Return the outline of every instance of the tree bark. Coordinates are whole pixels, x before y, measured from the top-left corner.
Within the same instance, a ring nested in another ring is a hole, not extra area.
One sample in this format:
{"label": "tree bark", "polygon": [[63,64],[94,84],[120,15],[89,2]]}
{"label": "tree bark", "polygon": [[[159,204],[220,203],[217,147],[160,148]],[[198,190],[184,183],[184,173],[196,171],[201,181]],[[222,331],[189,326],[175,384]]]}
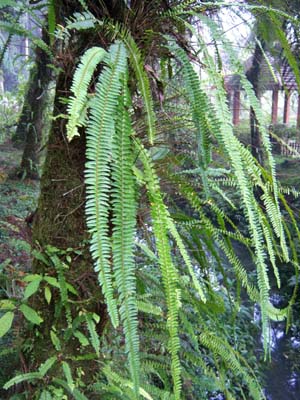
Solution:
{"label": "tree bark", "polygon": [[[35,52],[36,56],[36,65],[31,69],[28,88],[25,98],[21,116],[16,132],[13,139],[17,143],[25,140],[25,144],[20,167],[18,171],[18,176],[33,179],[39,178],[39,152],[42,142],[43,135],[45,127],[50,123],[48,118],[44,117],[44,111],[47,105],[50,100],[48,94],[49,85],[53,79],[52,71],[49,67],[50,61],[48,54],[38,47]],[[48,35],[45,30],[43,33],[43,41],[48,42]]]}
{"label": "tree bark", "polygon": [[[261,46],[265,46],[263,41],[260,46],[257,42],[255,48],[252,65],[246,75],[248,79],[252,85],[256,96],[259,100],[261,95],[259,84],[260,77],[261,65],[263,58],[263,52]],[[251,143],[251,150],[252,154],[258,161],[263,166],[263,153],[262,148],[261,137],[259,129],[259,125],[256,117],[254,109],[250,106],[250,121]]]}
{"label": "tree bark", "polygon": [[[32,228],[32,241],[36,249],[45,255],[47,251],[47,246],[51,246],[59,250],[57,254],[61,261],[69,266],[64,271],[65,280],[77,290],[78,295],[71,295],[73,302],[68,303],[72,320],[81,313],[93,312],[99,316],[100,320],[96,327],[97,332],[100,338],[108,320],[106,308],[97,276],[93,268],[93,262],[89,253],[88,243],[89,235],[87,231],[84,214],[85,200],[84,172],[85,166],[85,135],[83,129],[80,137],[73,139],[69,144],[66,135],[66,120],[58,116],[67,114],[67,105],[60,100],[69,96],[71,84],[75,69],[80,57],[86,49],[94,45],[103,45],[95,33],[88,31],[81,31],[73,34],[69,39],[67,47],[59,47],[55,49],[56,56],[54,62],[56,67],[60,68],[60,72],[57,77],[53,113],[55,117],[50,130],[47,146],[47,151],[41,179],[41,190],[37,210],[34,216]],[[33,296],[32,305],[34,309],[38,310],[44,321],[38,329],[39,334],[29,330],[25,334],[33,343],[30,359],[27,360],[29,370],[35,370],[43,362],[52,355],[57,354],[51,341],[49,333],[54,327],[63,344],[61,359],[67,361],[73,371],[79,367],[83,369],[85,373],[84,379],[88,384],[97,370],[99,360],[74,361],[74,356],[78,351],[80,344],[75,337],[65,341],[62,333],[68,329],[68,323],[63,308],[59,311],[60,295],[58,290],[53,290],[53,301],[48,305],[42,292],[39,296]],[[55,1],[57,24],[64,24],[64,19],[77,11],[81,11],[79,1]],[[33,273],[58,277],[58,271],[53,264],[48,265],[37,259],[33,260]],[[92,354],[93,350],[88,346],[86,352]],[[62,374],[59,367],[53,374]],[[71,257],[72,261],[66,261],[67,254]]]}

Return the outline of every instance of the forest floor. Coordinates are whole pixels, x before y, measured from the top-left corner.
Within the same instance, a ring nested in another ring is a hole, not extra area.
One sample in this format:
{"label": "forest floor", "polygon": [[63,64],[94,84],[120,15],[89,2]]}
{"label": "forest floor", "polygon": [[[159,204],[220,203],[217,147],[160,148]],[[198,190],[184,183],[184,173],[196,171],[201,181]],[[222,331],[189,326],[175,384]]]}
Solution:
{"label": "forest floor", "polygon": [[[31,230],[30,225],[26,220],[31,213],[35,210],[37,202],[39,190],[39,182],[25,179],[23,180],[14,178],[15,172],[20,164],[22,155],[22,150],[14,148],[10,143],[0,144],[0,298],[18,297],[22,289],[22,282],[20,279],[31,267]],[[7,399],[7,393],[1,389],[3,385],[20,366],[16,350],[12,344],[12,339],[11,335],[5,335],[0,341],[0,399]]]}
{"label": "forest floor", "polygon": [[[6,280],[8,271],[11,279],[21,271],[27,271],[30,267],[30,252],[31,232],[30,225],[27,221],[28,217],[35,209],[39,191],[39,182],[26,179],[23,180],[14,178],[14,173],[20,164],[22,154],[22,150],[16,149],[10,143],[0,144],[0,272],[1,280],[4,280],[3,269],[5,269]],[[3,282],[0,282],[0,288],[3,288]]]}

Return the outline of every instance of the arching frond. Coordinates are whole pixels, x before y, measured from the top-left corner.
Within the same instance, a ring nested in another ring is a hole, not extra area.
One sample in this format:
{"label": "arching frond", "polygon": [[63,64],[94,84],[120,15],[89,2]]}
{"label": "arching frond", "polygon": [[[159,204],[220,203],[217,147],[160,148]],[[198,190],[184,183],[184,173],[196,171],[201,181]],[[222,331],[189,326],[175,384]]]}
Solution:
{"label": "arching frond", "polygon": [[68,110],[69,118],[67,126],[67,137],[69,141],[73,139],[74,136],[79,136],[78,127],[83,125],[82,114],[86,106],[88,88],[96,67],[104,58],[108,54],[105,50],[99,47],[94,47],[87,50],[82,57],[80,63],[77,68],[74,75],[71,90],[74,96],[69,99]]}
{"label": "arching frond", "polygon": [[141,53],[132,37],[129,32],[121,32],[121,37],[128,51],[129,55],[130,62],[135,73],[137,81],[137,86],[140,91],[142,97],[144,102],[145,112],[145,116],[150,144],[154,143],[156,135],[156,125],[155,127],[156,119],[153,103],[152,95],[151,95],[149,79],[145,71],[144,66],[144,61],[142,57]]}

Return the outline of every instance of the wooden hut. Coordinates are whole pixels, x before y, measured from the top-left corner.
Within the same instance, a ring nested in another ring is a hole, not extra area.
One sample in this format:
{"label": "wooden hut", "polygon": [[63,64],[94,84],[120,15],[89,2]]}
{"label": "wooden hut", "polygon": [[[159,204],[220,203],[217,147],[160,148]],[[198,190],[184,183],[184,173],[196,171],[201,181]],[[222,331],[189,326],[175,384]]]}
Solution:
{"label": "wooden hut", "polygon": [[[271,124],[276,124],[278,120],[278,100],[280,91],[284,92],[283,124],[289,124],[290,118],[290,102],[292,92],[298,92],[297,121],[297,128],[300,128],[300,95],[295,76],[290,66],[286,63],[282,63],[278,66],[272,58],[268,58],[268,60],[264,59],[260,67],[259,82],[259,96],[268,91],[272,91]],[[225,78],[225,86],[231,106],[233,115],[233,124],[238,125],[240,120],[241,104],[241,94],[242,88],[239,75],[227,75]],[[251,57],[245,64],[245,68],[246,72],[251,67],[253,58]]]}

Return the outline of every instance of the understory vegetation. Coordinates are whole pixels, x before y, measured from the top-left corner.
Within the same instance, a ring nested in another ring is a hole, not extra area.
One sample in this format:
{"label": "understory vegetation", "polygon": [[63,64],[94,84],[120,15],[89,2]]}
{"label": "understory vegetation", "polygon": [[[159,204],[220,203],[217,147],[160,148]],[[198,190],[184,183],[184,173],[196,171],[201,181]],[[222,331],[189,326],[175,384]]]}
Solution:
{"label": "understory vegetation", "polygon": [[[275,2],[247,1],[234,5],[219,1],[100,1],[57,0],[48,2],[5,1],[0,9],[3,20],[0,25],[3,36],[0,59],[5,67],[13,35],[26,39],[32,48],[31,55],[35,68],[31,68],[27,89],[16,89],[0,103],[1,122],[0,213],[1,256],[0,261],[0,397],[4,399],[122,399],[173,400],[266,399],[268,395],[268,371],[274,351],[273,331],[278,325],[295,344],[299,338],[299,195],[299,159],[281,155],[274,148],[274,137],[279,137],[279,142],[298,135],[298,131],[277,126],[269,130],[268,116],[263,112],[253,75],[250,80],[236,47],[236,39],[225,34],[223,13],[248,29],[257,29],[248,48],[248,54],[260,48],[274,75],[271,59],[276,52],[289,66],[299,88],[300,78],[297,56],[299,27],[297,2],[285,7]],[[250,114],[249,125],[234,127],[224,77],[226,71],[238,76]],[[298,374],[300,366],[292,346],[286,352],[291,372]],[[39,30],[20,19],[25,10]]]}

